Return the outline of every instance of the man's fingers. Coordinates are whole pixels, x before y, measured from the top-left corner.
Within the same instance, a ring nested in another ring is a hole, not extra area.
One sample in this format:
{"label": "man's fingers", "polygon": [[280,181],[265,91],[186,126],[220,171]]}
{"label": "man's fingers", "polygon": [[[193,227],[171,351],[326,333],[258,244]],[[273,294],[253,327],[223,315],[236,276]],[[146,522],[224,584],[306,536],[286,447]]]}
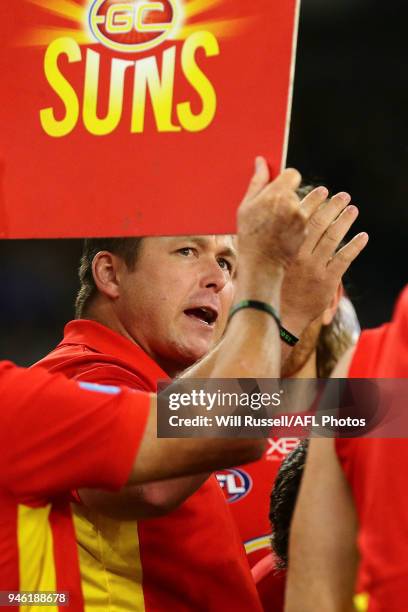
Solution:
{"label": "man's fingers", "polygon": [[301,203],[301,207],[303,211],[307,218],[310,218],[328,198],[329,193],[327,188],[321,186],[314,189],[303,199]]}
{"label": "man's fingers", "polygon": [[262,192],[262,197],[264,197],[268,200],[278,195],[279,196],[285,193],[285,200],[289,197],[294,200],[296,200],[300,209],[300,201],[296,193],[296,191],[300,186],[302,179],[301,175],[297,170],[290,168],[291,169],[286,169],[275,179],[266,186]]}
{"label": "man's fingers", "polygon": [[279,176],[270,184],[277,187],[290,190],[296,191],[299,187],[302,181],[302,177],[300,173],[296,169],[292,168],[287,168],[281,172]]}
{"label": "man's fingers", "polygon": [[353,205],[347,207],[329,227],[316,246],[313,252],[314,254],[327,261],[332,257],[339,245],[357,218],[359,213],[358,208]]}
{"label": "man's fingers", "polygon": [[260,193],[269,182],[270,178],[270,174],[268,165],[265,158],[258,156],[255,160],[255,164],[254,173],[250,181],[248,189],[244,199],[251,199]]}
{"label": "man's fingers", "polygon": [[361,233],[356,236],[334,256],[328,265],[328,270],[337,276],[339,281],[351,264],[358,256],[368,243],[369,237],[367,233]]}
{"label": "man's fingers", "polygon": [[317,244],[332,223],[337,218],[350,202],[351,196],[344,192],[342,192],[332,197],[328,202],[323,204],[310,218],[308,224],[308,234],[302,249],[304,251],[313,252]]}
{"label": "man's fingers", "polygon": [[293,168],[286,169],[275,179],[271,182],[269,182],[270,178],[269,167],[264,157],[257,157],[255,161],[255,171],[248,188],[244,201],[249,201],[253,199],[263,191],[266,198],[274,192],[283,191],[296,191],[300,185],[302,178],[299,172]]}

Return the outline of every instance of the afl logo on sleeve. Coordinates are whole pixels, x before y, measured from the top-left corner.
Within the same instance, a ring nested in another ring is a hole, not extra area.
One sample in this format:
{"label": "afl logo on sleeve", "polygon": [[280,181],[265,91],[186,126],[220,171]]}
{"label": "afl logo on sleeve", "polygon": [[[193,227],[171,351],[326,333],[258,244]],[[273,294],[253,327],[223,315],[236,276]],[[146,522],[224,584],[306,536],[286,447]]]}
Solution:
{"label": "afl logo on sleeve", "polygon": [[111,395],[116,395],[122,392],[120,388],[116,386],[110,385],[103,385],[95,383],[79,382],[78,385],[81,389]]}
{"label": "afl logo on sleeve", "polygon": [[226,498],[229,503],[235,502],[245,497],[252,489],[252,479],[248,473],[241,469],[227,469],[216,473],[216,476],[219,483],[224,492]]}

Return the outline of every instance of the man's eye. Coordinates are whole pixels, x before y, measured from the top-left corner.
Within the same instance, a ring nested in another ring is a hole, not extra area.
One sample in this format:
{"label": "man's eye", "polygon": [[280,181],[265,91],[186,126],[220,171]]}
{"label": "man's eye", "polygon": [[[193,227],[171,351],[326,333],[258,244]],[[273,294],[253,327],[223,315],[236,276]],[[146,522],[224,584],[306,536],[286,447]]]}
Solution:
{"label": "man's eye", "polygon": [[219,258],[218,261],[219,264],[222,269],[231,272],[232,270],[232,264],[227,260],[223,258]]}
{"label": "man's eye", "polygon": [[180,249],[179,248],[177,252],[184,256],[188,256],[193,253],[193,248],[191,247],[184,247]]}

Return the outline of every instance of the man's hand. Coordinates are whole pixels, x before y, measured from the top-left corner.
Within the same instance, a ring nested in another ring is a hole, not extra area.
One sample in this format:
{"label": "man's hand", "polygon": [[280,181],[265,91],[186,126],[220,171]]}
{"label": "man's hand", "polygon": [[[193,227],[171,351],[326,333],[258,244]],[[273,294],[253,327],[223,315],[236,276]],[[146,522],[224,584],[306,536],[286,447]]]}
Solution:
{"label": "man's hand", "polygon": [[245,197],[238,210],[238,231],[240,266],[248,262],[252,264],[287,268],[295,257],[305,237],[306,217],[305,211],[300,207],[300,201],[296,193],[301,181],[301,176],[295,169],[286,169],[273,181],[269,183],[269,171],[265,158],[257,157],[255,172]]}
{"label": "man's hand", "polygon": [[306,196],[301,204],[301,208],[308,219],[307,235],[294,260],[286,272],[282,288],[281,307],[283,325],[296,335],[300,335],[309,324],[323,313],[329,304],[346,271],[368,242],[368,235],[364,233],[358,234],[340,250],[336,253],[337,248],[355,221],[359,212],[356,206],[350,205],[351,197],[346,193],[339,193],[327,201],[328,191],[323,187],[319,187]]}
{"label": "man's hand", "polygon": [[[298,250],[305,238],[307,218],[307,211],[301,208],[296,192],[301,180],[300,174],[294,169],[285,170],[276,180],[269,182],[269,170],[265,159],[257,157],[255,172],[243,201],[238,209],[238,269],[235,300],[256,300],[266,302],[279,311],[282,283],[285,269],[295,258]],[[232,318],[220,343],[204,359],[184,373],[183,378],[273,378],[280,376],[280,348],[279,329],[272,317],[265,313],[250,309],[243,309]]]}

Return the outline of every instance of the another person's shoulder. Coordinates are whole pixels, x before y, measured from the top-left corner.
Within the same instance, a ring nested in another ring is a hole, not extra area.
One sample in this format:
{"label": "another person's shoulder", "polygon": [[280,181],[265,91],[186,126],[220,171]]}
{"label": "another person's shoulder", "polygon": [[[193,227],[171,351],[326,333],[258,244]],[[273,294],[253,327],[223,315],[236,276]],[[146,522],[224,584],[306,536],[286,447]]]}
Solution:
{"label": "another person's shoulder", "polygon": [[[400,295],[396,304],[391,321],[377,328],[367,330],[362,333],[352,356],[348,371],[348,378],[404,378],[408,376],[408,285]],[[335,444],[337,455],[345,471],[349,476],[355,473],[353,466],[355,461],[369,461],[369,450],[379,446],[379,441],[373,444],[372,440],[357,438],[355,439],[336,439]]]}
{"label": "another person's shoulder", "polygon": [[403,325],[405,332],[408,332],[408,284],[403,290],[400,295],[398,299],[397,304],[395,311],[394,319],[398,320]]}
{"label": "another person's shoulder", "polygon": [[371,378],[404,377],[408,376],[408,285],[400,295],[397,301],[391,321],[375,329],[367,330],[362,333],[358,343],[350,366],[349,373],[350,378],[367,377]]}

